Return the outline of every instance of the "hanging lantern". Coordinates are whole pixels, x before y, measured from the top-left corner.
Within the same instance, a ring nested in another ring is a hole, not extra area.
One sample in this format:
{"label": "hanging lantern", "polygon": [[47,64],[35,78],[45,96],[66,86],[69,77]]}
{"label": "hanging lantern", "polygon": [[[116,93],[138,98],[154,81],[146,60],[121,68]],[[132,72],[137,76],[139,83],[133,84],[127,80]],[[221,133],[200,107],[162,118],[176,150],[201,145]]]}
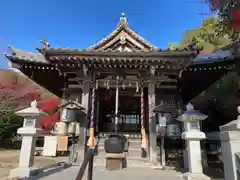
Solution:
{"label": "hanging lantern", "polygon": [[98,81],[96,81],[96,89],[98,89],[99,85]]}
{"label": "hanging lantern", "polygon": [[80,123],[76,122],[76,124],[75,135],[78,136],[80,135]]}
{"label": "hanging lantern", "polygon": [[63,135],[67,135],[68,131],[68,128],[67,123],[63,122],[56,122],[54,129],[54,133],[53,131],[54,134]]}
{"label": "hanging lantern", "polygon": [[86,76],[88,72],[88,69],[84,64],[83,68],[83,72],[85,76]]}
{"label": "hanging lantern", "polygon": [[136,92],[139,92],[139,82],[137,82],[136,85]]}
{"label": "hanging lantern", "polygon": [[109,90],[110,89],[109,80],[107,82],[107,89]]}
{"label": "hanging lantern", "polygon": [[68,134],[72,134],[76,132],[76,122],[71,122],[68,126]]}
{"label": "hanging lantern", "polygon": [[124,83],[122,85],[122,89],[125,90],[125,86],[126,87]]}

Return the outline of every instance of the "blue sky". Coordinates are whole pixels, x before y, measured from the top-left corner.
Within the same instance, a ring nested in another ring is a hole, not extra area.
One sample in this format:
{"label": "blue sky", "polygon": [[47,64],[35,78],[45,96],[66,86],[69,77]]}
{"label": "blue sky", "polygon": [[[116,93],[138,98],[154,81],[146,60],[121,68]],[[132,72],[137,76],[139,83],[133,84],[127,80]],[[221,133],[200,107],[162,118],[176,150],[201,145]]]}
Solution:
{"label": "blue sky", "polygon": [[[44,36],[53,47],[62,47],[85,48],[97,42],[113,31],[118,22],[122,12],[126,13],[130,27],[144,38],[160,48],[166,48],[170,42],[176,43],[180,41],[184,32],[185,31],[199,26],[203,20],[208,15],[201,15],[201,13],[209,13],[208,7],[199,0],[122,0],[118,1],[114,0],[50,0],[42,0],[38,1],[30,0],[1,0],[0,23],[0,56],[7,51],[8,44],[27,51],[35,52],[33,46],[40,45],[39,40]],[[7,68],[7,61],[0,57],[0,69]]]}

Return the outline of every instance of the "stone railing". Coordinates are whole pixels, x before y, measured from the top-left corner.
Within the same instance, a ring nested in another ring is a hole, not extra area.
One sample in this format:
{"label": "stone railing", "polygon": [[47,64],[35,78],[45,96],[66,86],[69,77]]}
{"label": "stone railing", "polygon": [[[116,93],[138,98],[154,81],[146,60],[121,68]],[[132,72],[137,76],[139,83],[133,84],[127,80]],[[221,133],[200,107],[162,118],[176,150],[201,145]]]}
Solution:
{"label": "stone railing", "polygon": [[[228,124],[221,126],[220,129],[221,133],[220,133],[222,148],[222,156],[224,164],[224,175],[226,180],[239,180],[240,178],[240,172],[239,174],[240,166],[240,157],[239,159],[240,151],[240,115],[239,115],[237,119],[228,123]],[[240,114],[240,105],[238,108],[238,113]]]}

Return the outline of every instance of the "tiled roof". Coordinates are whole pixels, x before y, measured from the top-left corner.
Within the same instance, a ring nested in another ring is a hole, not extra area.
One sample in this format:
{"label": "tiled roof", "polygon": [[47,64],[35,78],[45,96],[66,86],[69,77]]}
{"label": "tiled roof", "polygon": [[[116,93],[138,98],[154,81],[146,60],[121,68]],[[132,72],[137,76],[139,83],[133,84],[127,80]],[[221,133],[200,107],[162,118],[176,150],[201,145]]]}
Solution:
{"label": "tiled roof", "polygon": [[6,57],[12,61],[15,62],[19,61],[19,60],[31,63],[48,64],[49,64],[49,63],[42,54],[38,54],[30,52],[26,52],[22,50],[14,48],[15,47],[9,46],[8,46],[11,52],[11,54],[5,54]]}
{"label": "tiled roof", "polygon": [[124,13],[122,13],[122,15],[120,19],[120,22],[116,29],[105,38],[93,45],[88,48],[88,50],[95,50],[99,48],[108,42],[116,36],[120,31],[124,30],[129,33],[132,37],[148,47],[149,49],[154,50],[158,50],[159,48],[153,45],[147,41],[135,32],[128,26],[128,22],[126,17]]}
{"label": "tiled roof", "polygon": [[236,56],[233,56],[231,52],[232,51],[226,50],[224,51],[218,51],[214,53],[208,54],[199,54],[194,60],[193,58],[192,64],[195,65],[205,64],[216,63],[226,61],[232,60],[236,58]]}

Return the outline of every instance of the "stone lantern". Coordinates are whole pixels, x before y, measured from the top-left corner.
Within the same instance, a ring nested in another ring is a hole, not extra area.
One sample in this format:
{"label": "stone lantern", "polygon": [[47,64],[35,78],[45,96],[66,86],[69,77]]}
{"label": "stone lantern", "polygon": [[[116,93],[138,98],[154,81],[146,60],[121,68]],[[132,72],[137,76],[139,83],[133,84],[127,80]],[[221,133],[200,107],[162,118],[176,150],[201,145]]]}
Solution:
{"label": "stone lantern", "polygon": [[32,101],[31,106],[25,109],[16,112],[17,115],[24,117],[24,120],[23,127],[19,128],[17,132],[19,134],[22,136],[22,142],[19,160],[19,164],[17,168],[12,170],[10,173],[10,177],[17,177],[21,178],[24,177],[28,177],[36,170],[33,166],[35,149],[36,141],[36,136],[42,132],[43,130],[39,128],[39,119],[42,117],[47,116],[47,114],[40,110],[37,106],[37,101]]}
{"label": "stone lantern", "polygon": [[198,111],[194,110],[194,108],[192,104],[188,104],[186,107],[186,111],[176,119],[184,123],[184,127],[185,129],[183,133],[182,134],[182,138],[186,141],[187,147],[187,157],[189,168],[189,172],[183,174],[184,179],[189,180],[200,179],[205,180],[209,180],[211,179],[207,176],[203,174],[202,161],[201,157],[202,157],[201,153],[200,140],[204,139],[206,138],[205,133],[201,132],[199,121],[205,120],[208,116],[203,114]]}
{"label": "stone lantern", "polygon": [[[160,157],[161,162],[161,166],[164,167],[166,166],[166,158],[164,146],[165,135],[170,136],[170,138],[173,133],[174,134],[176,134],[172,132],[172,134],[169,133],[168,134],[170,128],[173,127],[174,131],[177,129],[180,129],[178,124],[174,123],[176,124],[167,125],[167,121],[170,120],[163,114],[170,113],[168,114],[177,113],[177,109],[169,106],[170,105],[166,105],[162,102],[154,108],[153,111],[158,117],[159,122],[158,129],[159,132],[158,132],[161,138],[160,145],[160,153],[161,159]],[[164,132],[167,131],[167,133]]]}
{"label": "stone lantern", "polygon": [[69,101],[63,100],[62,104],[57,108],[59,108],[61,109],[60,122],[58,122],[56,123],[55,134],[62,135],[74,134],[78,136],[80,132],[79,131],[80,127],[79,129],[80,124],[85,117],[86,113],[84,112],[84,108],[78,103],[74,101]]}
{"label": "stone lantern", "polygon": [[73,163],[77,162],[79,159],[77,156],[79,155],[77,154],[75,144],[76,136],[78,136],[80,140],[83,137],[79,134],[84,132],[81,132],[80,127],[86,126],[83,120],[85,118],[86,113],[85,115],[84,109],[80,103],[73,101],[67,101],[63,100],[63,102],[59,108],[61,108],[62,109],[61,114],[60,121],[59,123],[65,128],[59,128],[63,130],[58,131],[59,135],[67,135],[72,137],[72,144],[70,154],[70,161]]}
{"label": "stone lantern", "polygon": [[[153,110],[154,114],[155,112],[158,117],[159,121],[159,126],[164,127],[166,126],[166,131],[167,131],[166,135],[170,137],[175,136],[180,130],[179,123],[174,122],[170,122],[172,121],[171,115],[174,114],[179,114],[178,109],[177,109],[173,107],[169,107],[169,105],[164,105],[162,102],[161,104],[156,106]],[[171,116],[168,116],[169,115]]]}

